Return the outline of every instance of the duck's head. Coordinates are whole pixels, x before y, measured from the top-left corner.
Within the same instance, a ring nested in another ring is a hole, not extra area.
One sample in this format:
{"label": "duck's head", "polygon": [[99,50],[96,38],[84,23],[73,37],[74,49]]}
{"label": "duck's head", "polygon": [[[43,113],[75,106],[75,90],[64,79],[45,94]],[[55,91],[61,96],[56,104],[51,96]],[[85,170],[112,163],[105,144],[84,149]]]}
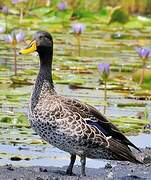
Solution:
{"label": "duck's head", "polygon": [[24,49],[19,52],[21,54],[27,54],[37,51],[39,55],[40,55],[52,54],[53,52],[53,43],[52,36],[47,32],[43,31],[39,31],[37,32],[36,32],[34,36],[32,41],[30,43],[27,48]]}

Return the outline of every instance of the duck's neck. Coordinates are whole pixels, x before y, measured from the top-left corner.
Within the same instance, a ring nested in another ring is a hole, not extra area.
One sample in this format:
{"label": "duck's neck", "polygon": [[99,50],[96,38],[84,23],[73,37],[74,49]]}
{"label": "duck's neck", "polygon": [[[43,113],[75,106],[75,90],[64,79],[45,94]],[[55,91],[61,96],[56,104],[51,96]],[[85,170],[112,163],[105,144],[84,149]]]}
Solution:
{"label": "duck's neck", "polygon": [[40,79],[43,83],[43,81],[47,81],[51,86],[53,86],[52,75],[52,54],[48,53],[44,53],[46,54],[39,54],[40,60],[40,68],[39,73],[37,79]]}
{"label": "duck's neck", "polygon": [[56,94],[55,90],[54,89],[52,77],[52,54],[48,53],[43,53],[45,54],[39,54],[40,60],[40,68],[34,87],[33,92],[31,98],[31,110],[33,110],[36,106],[40,99],[44,97],[46,93],[53,94],[51,95]]}

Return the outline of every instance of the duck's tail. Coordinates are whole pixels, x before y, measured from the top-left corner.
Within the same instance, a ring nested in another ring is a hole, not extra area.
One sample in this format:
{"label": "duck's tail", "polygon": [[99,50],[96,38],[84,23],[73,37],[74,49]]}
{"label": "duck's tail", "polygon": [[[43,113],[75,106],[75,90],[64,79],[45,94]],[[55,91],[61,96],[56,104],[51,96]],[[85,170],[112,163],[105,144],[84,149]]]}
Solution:
{"label": "duck's tail", "polygon": [[110,138],[109,141],[109,151],[111,151],[113,155],[113,159],[120,161],[127,161],[138,164],[143,164],[143,162],[142,161],[137,159],[133,154],[131,150],[130,151],[129,147],[114,139],[115,138]]}

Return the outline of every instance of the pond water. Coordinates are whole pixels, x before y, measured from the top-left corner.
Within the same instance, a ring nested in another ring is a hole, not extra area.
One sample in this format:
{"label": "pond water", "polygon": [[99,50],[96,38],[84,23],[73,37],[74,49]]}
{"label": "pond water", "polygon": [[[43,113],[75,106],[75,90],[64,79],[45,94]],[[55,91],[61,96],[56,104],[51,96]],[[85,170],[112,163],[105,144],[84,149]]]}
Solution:
{"label": "pond water", "polygon": [[[97,66],[99,63],[106,62],[110,63],[112,71],[110,76],[111,80],[108,85],[108,104],[106,112],[106,116],[116,124],[129,135],[129,138],[139,147],[151,146],[150,140],[151,136],[150,134],[144,134],[143,131],[144,126],[151,118],[151,103],[150,98],[141,98],[133,96],[134,93],[139,90],[136,84],[131,82],[131,73],[142,63],[133,48],[138,45],[138,42],[143,41],[143,44],[149,45],[151,42],[148,28],[143,31],[135,30],[129,30],[121,33],[118,29],[106,30],[108,29],[97,30],[97,24],[96,26],[96,30],[82,35],[81,40],[81,56],[78,57],[75,37],[70,33],[52,33],[54,38],[54,54],[53,69],[55,86],[58,93],[63,95],[77,98],[94,106],[102,112],[103,112],[104,98],[103,84],[99,85],[99,75],[97,70]],[[12,85],[9,77],[13,74],[13,53],[11,49],[8,45],[1,46],[0,57],[0,83],[0,118],[3,119],[0,123],[0,164],[2,165],[10,163],[19,166],[43,165],[46,166],[64,166],[68,164],[69,158],[68,154],[43,142],[28,126],[26,118],[28,111],[28,100],[32,89],[32,85]],[[23,78],[27,78],[29,82],[33,82],[38,71],[38,65],[37,54],[24,56],[18,56],[18,71]],[[105,165],[106,161],[91,160],[89,159],[87,163],[87,167],[101,167]],[[138,114],[147,110],[148,116],[147,120],[141,119],[138,118]],[[113,39],[111,36],[124,34],[126,38]],[[18,161],[11,160],[11,157],[19,157]],[[27,45],[24,43],[17,48],[19,49]],[[147,65],[151,68],[151,60]],[[118,79],[118,81],[113,81],[114,79]],[[79,165],[79,161],[77,161],[77,165]]]}
{"label": "pond water", "polygon": [[[2,144],[0,147],[0,152],[1,156],[0,163],[1,165],[12,164],[16,166],[54,166],[58,167],[67,166],[69,162],[70,157],[69,154],[56,148],[51,146],[52,145],[28,145],[23,142],[22,143],[15,145],[6,144]],[[129,139],[139,147],[142,148],[148,146],[146,147],[151,147],[150,140],[150,135],[148,134],[141,134],[137,136],[130,136]],[[87,167],[93,168],[97,168],[104,167],[108,161],[102,160],[96,160],[88,159],[87,162]],[[19,157],[19,159],[15,161],[10,160],[13,157]],[[80,165],[79,157],[78,159],[77,157],[76,165]],[[30,137],[34,139],[39,139],[39,137]],[[113,166],[114,164],[116,162],[113,162]]]}

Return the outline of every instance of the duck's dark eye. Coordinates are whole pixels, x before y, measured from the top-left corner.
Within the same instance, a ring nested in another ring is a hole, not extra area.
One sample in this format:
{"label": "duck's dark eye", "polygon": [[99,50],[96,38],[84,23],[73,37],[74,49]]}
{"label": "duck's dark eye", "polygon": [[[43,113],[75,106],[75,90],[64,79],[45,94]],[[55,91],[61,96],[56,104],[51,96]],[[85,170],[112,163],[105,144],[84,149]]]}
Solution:
{"label": "duck's dark eye", "polygon": [[42,39],[43,37],[44,36],[39,36],[39,39]]}

